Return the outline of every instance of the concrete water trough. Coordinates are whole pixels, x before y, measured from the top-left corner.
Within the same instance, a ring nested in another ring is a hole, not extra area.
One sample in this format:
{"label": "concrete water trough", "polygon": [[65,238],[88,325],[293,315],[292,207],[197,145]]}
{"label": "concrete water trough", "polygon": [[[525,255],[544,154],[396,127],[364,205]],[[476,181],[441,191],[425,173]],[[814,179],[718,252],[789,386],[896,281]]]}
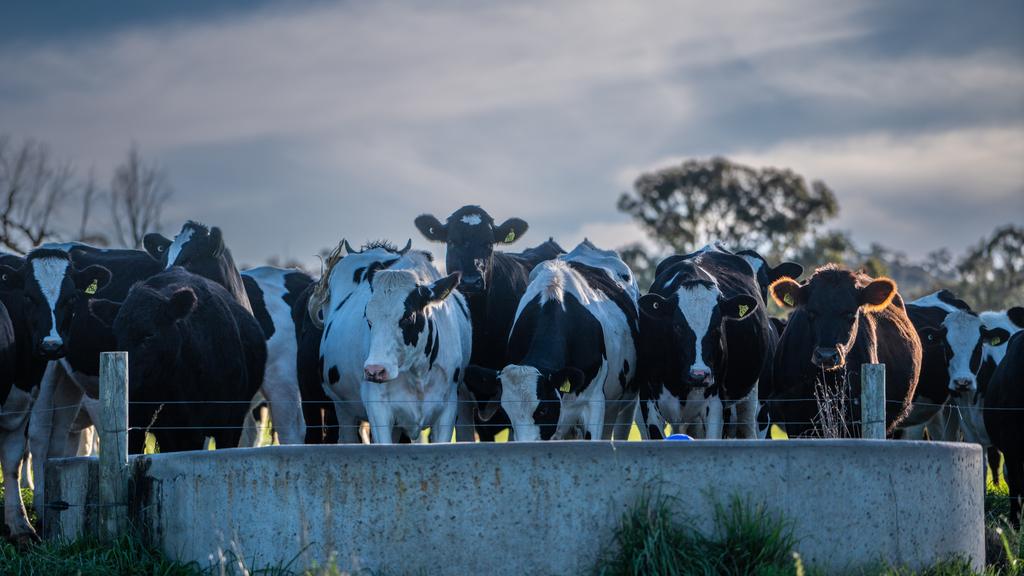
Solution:
{"label": "concrete water trough", "polygon": [[[193,452],[132,457],[129,462],[131,479],[126,510],[135,530],[175,559],[207,562],[223,553],[241,555],[251,567],[285,563],[299,569],[335,556],[340,567],[378,569],[391,573],[468,574],[571,574],[591,572],[598,556],[609,548],[622,516],[646,490],[674,497],[696,529],[711,530],[715,500],[726,503],[735,495],[783,515],[792,522],[804,563],[830,570],[853,568],[882,560],[918,568],[955,556],[970,558],[978,569],[984,564],[982,454],[978,445],[868,440],[792,440],[788,441],[595,442],[371,446],[290,446]],[[46,535],[70,538],[97,530],[98,461],[94,458],[51,460],[46,473]]]}

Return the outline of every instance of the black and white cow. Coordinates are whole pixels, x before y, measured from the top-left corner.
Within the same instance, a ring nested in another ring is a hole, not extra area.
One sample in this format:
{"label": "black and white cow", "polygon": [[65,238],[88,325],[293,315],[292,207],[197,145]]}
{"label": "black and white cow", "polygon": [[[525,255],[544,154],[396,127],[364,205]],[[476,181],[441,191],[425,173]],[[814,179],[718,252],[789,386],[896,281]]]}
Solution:
{"label": "black and white cow", "polygon": [[[403,433],[414,440],[429,426],[432,442],[450,442],[459,415],[462,378],[469,363],[472,343],[471,323],[464,299],[456,289],[461,276],[457,271],[444,278],[433,265],[430,253],[411,250],[386,269],[378,271],[370,281],[371,295],[365,307],[365,319],[369,329],[369,349],[363,365],[364,377],[359,386],[375,443],[390,443],[393,433]],[[461,434],[463,440],[469,439],[467,430]]]}
{"label": "black and white cow", "polygon": [[487,419],[499,403],[511,419],[516,442],[568,438],[576,434],[591,439],[627,439],[636,411],[638,394],[636,384],[638,334],[637,303],[639,289],[629,268],[614,251],[601,250],[586,240],[568,254],[541,263],[533,270],[528,288],[519,303],[509,339],[509,364],[499,372],[474,366],[467,376],[467,385],[483,405],[482,416]]}
{"label": "black and white cow", "polygon": [[1024,332],[1017,332],[1007,343],[1004,357],[992,375],[984,401],[984,426],[991,441],[1003,454],[1005,459],[1006,477],[1010,499],[1010,519],[1015,527],[1020,528],[1022,504],[1024,504]]}
{"label": "black and white cow", "polygon": [[[498,225],[488,213],[479,206],[467,205],[453,212],[443,224],[433,215],[421,215],[415,219],[416,228],[429,240],[446,244],[446,269],[449,273],[461,272],[462,279],[458,288],[468,302],[473,324],[472,365],[498,371],[507,364],[507,339],[512,326],[518,304],[528,285],[530,271],[540,262],[554,258],[565,252],[552,240],[518,254],[494,251],[495,245],[510,244],[522,237],[528,229],[527,223],[520,218],[510,218]],[[477,431],[482,441],[491,441],[499,431],[510,425],[507,416],[500,409],[488,423],[477,421]]]}
{"label": "black and white cow", "polygon": [[67,439],[81,407],[89,410],[94,422],[98,414],[98,377],[100,352],[116,350],[117,343],[112,330],[94,319],[88,312],[88,301],[94,297],[123,302],[133,284],[159,271],[161,267],[143,250],[103,249],[73,243],[43,246],[29,253],[20,266],[0,265],[0,282],[7,290],[22,291],[24,298],[21,306],[28,329],[26,349],[39,358],[60,361],[61,367],[49,366],[33,410],[29,433],[36,493],[35,502],[41,517],[45,486],[45,463],[48,458],[69,456]]}
{"label": "black and white cow", "polygon": [[324,329],[314,322],[309,313],[309,303],[319,285],[317,281],[304,288],[292,306],[292,315],[297,342],[296,373],[303,404],[303,413],[306,424],[305,444],[333,444],[338,442],[339,436],[337,412],[333,401],[326,393],[320,349]]}
{"label": "black and white cow", "polygon": [[812,432],[819,423],[819,406],[814,400],[818,382],[846,398],[843,418],[850,428],[835,433],[854,433],[860,416],[860,369],[864,363],[884,363],[886,367],[886,419],[890,435],[909,413],[921,366],[921,343],[907,314],[895,282],[887,278],[874,278],[830,264],[820,268],[803,285],[789,278],[781,278],[772,284],[769,291],[776,303],[783,307],[793,309],[779,345],[774,365],[777,398],[784,401],[775,405],[790,436],[800,436]]}
{"label": "black and white cow", "polygon": [[788,261],[782,262],[773,268],[762,255],[756,251],[747,249],[735,253],[741,257],[751,266],[760,289],[763,303],[768,301],[768,289],[771,284],[780,278],[787,277],[798,280],[803,273],[803,266],[797,263]]}
{"label": "black and white cow", "polygon": [[721,439],[723,432],[723,409],[736,405],[736,435],[743,438],[758,438],[758,382],[768,372],[777,337],[768,319],[753,270],[743,258],[713,246],[692,254],[670,257],[658,265],[650,292],[640,299],[641,365],[641,409],[648,436],[661,438],[666,422],[677,432],[689,431],[698,436]]}
{"label": "black and white cow", "polygon": [[[400,250],[382,242],[365,245],[358,251],[351,248],[346,241],[342,241],[326,259],[324,272],[309,300],[309,317],[322,328],[319,357],[317,363],[325,391],[334,403],[337,415],[339,443],[354,443],[360,441],[359,428],[362,422],[370,420],[362,395],[362,384],[365,379],[365,363],[370,351],[370,330],[365,312],[372,296],[371,282],[379,272],[389,268],[410,252],[411,242]],[[302,349],[299,357],[309,357],[308,350]],[[382,441],[391,442],[390,434]],[[308,339],[302,344],[308,347]]]}
{"label": "black and white cow", "polygon": [[248,411],[247,401],[261,388],[266,360],[266,346],[263,333],[254,317],[221,285],[177,266],[150,278],[133,288],[123,303],[99,299],[91,301],[91,313],[103,324],[111,327],[116,337],[118,349],[129,352],[129,452],[142,453],[147,429],[154,434],[162,452],[202,449],[206,437],[213,437],[220,449],[238,446],[241,435],[238,425]]}
{"label": "black and white cow", "polygon": [[991,331],[984,327],[979,316],[964,302],[947,290],[942,290],[911,302],[905,307],[922,343],[922,366],[913,401],[914,407],[902,425],[904,439],[921,439],[926,428],[933,439],[954,440],[953,434],[959,431],[959,426],[952,426],[941,411],[951,393],[973,393],[977,388],[977,375],[981,365],[983,343],[993,338],[1007,339],[1009,335],[1003,330]]}
{"label": "black and white cow", "polygon": [[[27,429],[34,397],[46,366],[46,361],[33,353],[30,348],[30,341],[22,307],[22,295],[20,291],[0,290],[0,466],[3,472],[3,482],[7,489],[4,504],[4,520],[8,539],[19,545],[39,540],[27,517],[19,488],[22,478],[22,466],[28,452]],[[4,264],[20,266],[18,256],[2,255],[0,259]]]}
{"label": "black and white cow", "polygon": [[[297,347],[291,304],[312,280],[309,276],[297,271],[270,267],[261,267],[240,273],[220,229],[190,221],[185,223],[172,241],[157,233],[147,234],[144,240],[148,252],[166,269],[178,266],[220,284],[257,319],[267,341],[268,363],[261,393],[254,401],[255,406],[264,398],[268,401],[275,431],[281,444],[302,444],[306,436],[306,425],[303,414],[296,367]],[[252,414],[246,416],[244,443],[256,445],[259,440]]]}

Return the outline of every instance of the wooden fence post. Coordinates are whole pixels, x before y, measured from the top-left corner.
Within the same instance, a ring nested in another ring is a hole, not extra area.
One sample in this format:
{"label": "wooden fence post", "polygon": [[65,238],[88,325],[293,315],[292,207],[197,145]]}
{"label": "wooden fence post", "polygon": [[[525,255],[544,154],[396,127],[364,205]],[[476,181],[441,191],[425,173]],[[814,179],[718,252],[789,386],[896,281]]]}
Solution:
{"label": "wooden fence post", "polygon": [[885,404],[886,400],[885,385],[885,364],[862,364],[861,369],[861,419],[862,439],[886,439],[886,423]]}
{"label": "wooden fence post", "polygon": [[128,448],[127,443],[128,421],[128,352],[102,352],[100,356],[100,391],[101,409],[99,433],[100,437],[99,472],[99,498],[100,538],[112,541],[127,531],[128,467]]}

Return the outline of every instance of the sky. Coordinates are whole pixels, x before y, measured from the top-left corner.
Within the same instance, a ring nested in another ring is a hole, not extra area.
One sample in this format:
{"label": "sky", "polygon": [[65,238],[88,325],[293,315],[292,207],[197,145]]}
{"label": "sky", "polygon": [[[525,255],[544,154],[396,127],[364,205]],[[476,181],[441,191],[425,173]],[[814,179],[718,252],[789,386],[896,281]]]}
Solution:
{"label": "sky", "polygon": [[273,257],[313,262],[314,253],[347,237],[354,244],[380,237],[428,248],[411,223],[425,211],[442,219],[464,204],[481,204],[498,222],[515,215],[531,223],[521,248],[553,237],[568,249],[586,236],[602,247],[618,247],[644,238],[642,231],[614,206],[640,173],[692,158],[727,157],[750,165],[786,167],[832,187],[842,208],[832,227],[848,231],[862,247],[875,241],[917,258],[944,246],[958,254],[1000,225],[1024,222],[1024,3],[1018,1],[784,2],[573,1],[501,2],[241,2],[227,1],[21,3],[3,8],[0,20],[0,134],[46,141],[55,155],[106,181],[133,141],[166,172],[175,192],[162,218],[165,233],[173,234],[187,218],[221,227],[237,261],[255,265]]}

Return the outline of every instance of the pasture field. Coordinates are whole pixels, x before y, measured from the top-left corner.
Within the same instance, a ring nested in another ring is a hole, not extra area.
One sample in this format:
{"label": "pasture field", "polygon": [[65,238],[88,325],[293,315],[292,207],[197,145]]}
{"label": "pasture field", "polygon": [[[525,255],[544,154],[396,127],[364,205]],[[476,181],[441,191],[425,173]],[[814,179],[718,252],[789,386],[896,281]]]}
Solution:
{"label": "pasture field", "polygon": [[[747,505],[738,499],[719,510],[713,534],[701,534],[691,529],[674,503],[656,495],[643,497],[622,520],[616,535],[616,545],[595,564],[593,573],[604,575],[635,574],[715,574],[814,575],[820,573],[803,566],[799,554],[800,547],[789,532],[786,519],[773,517],[758,507]],[[321,566],[303,567],[291,565],[254,567],[230,553],[206,566],[173,562],[133,537],[124,537],[111,544],[87,540],[68,542],[46,542],[22,550],[6,543],[0,544],[0,574],[51,575],[163,574],[168,575],[251,575],[340,576],[344,574],[329,557]],[[1014,531],[1006,525],[1005,517],[1008,510],[1007,487],[1004,481],[995,486],[989,476],[985,502],[987,566],[983,576],[1024,576],[1024,532]],[[879,562],[877,568],[853,573],[859,575],[910,576],[914,574],[944,576],[975,574],[967,562],[953,560],[919,573]],[[32,492],[23,490],[27,508],[32,515]],[[384,573],[404,574],[400,566]]]}

